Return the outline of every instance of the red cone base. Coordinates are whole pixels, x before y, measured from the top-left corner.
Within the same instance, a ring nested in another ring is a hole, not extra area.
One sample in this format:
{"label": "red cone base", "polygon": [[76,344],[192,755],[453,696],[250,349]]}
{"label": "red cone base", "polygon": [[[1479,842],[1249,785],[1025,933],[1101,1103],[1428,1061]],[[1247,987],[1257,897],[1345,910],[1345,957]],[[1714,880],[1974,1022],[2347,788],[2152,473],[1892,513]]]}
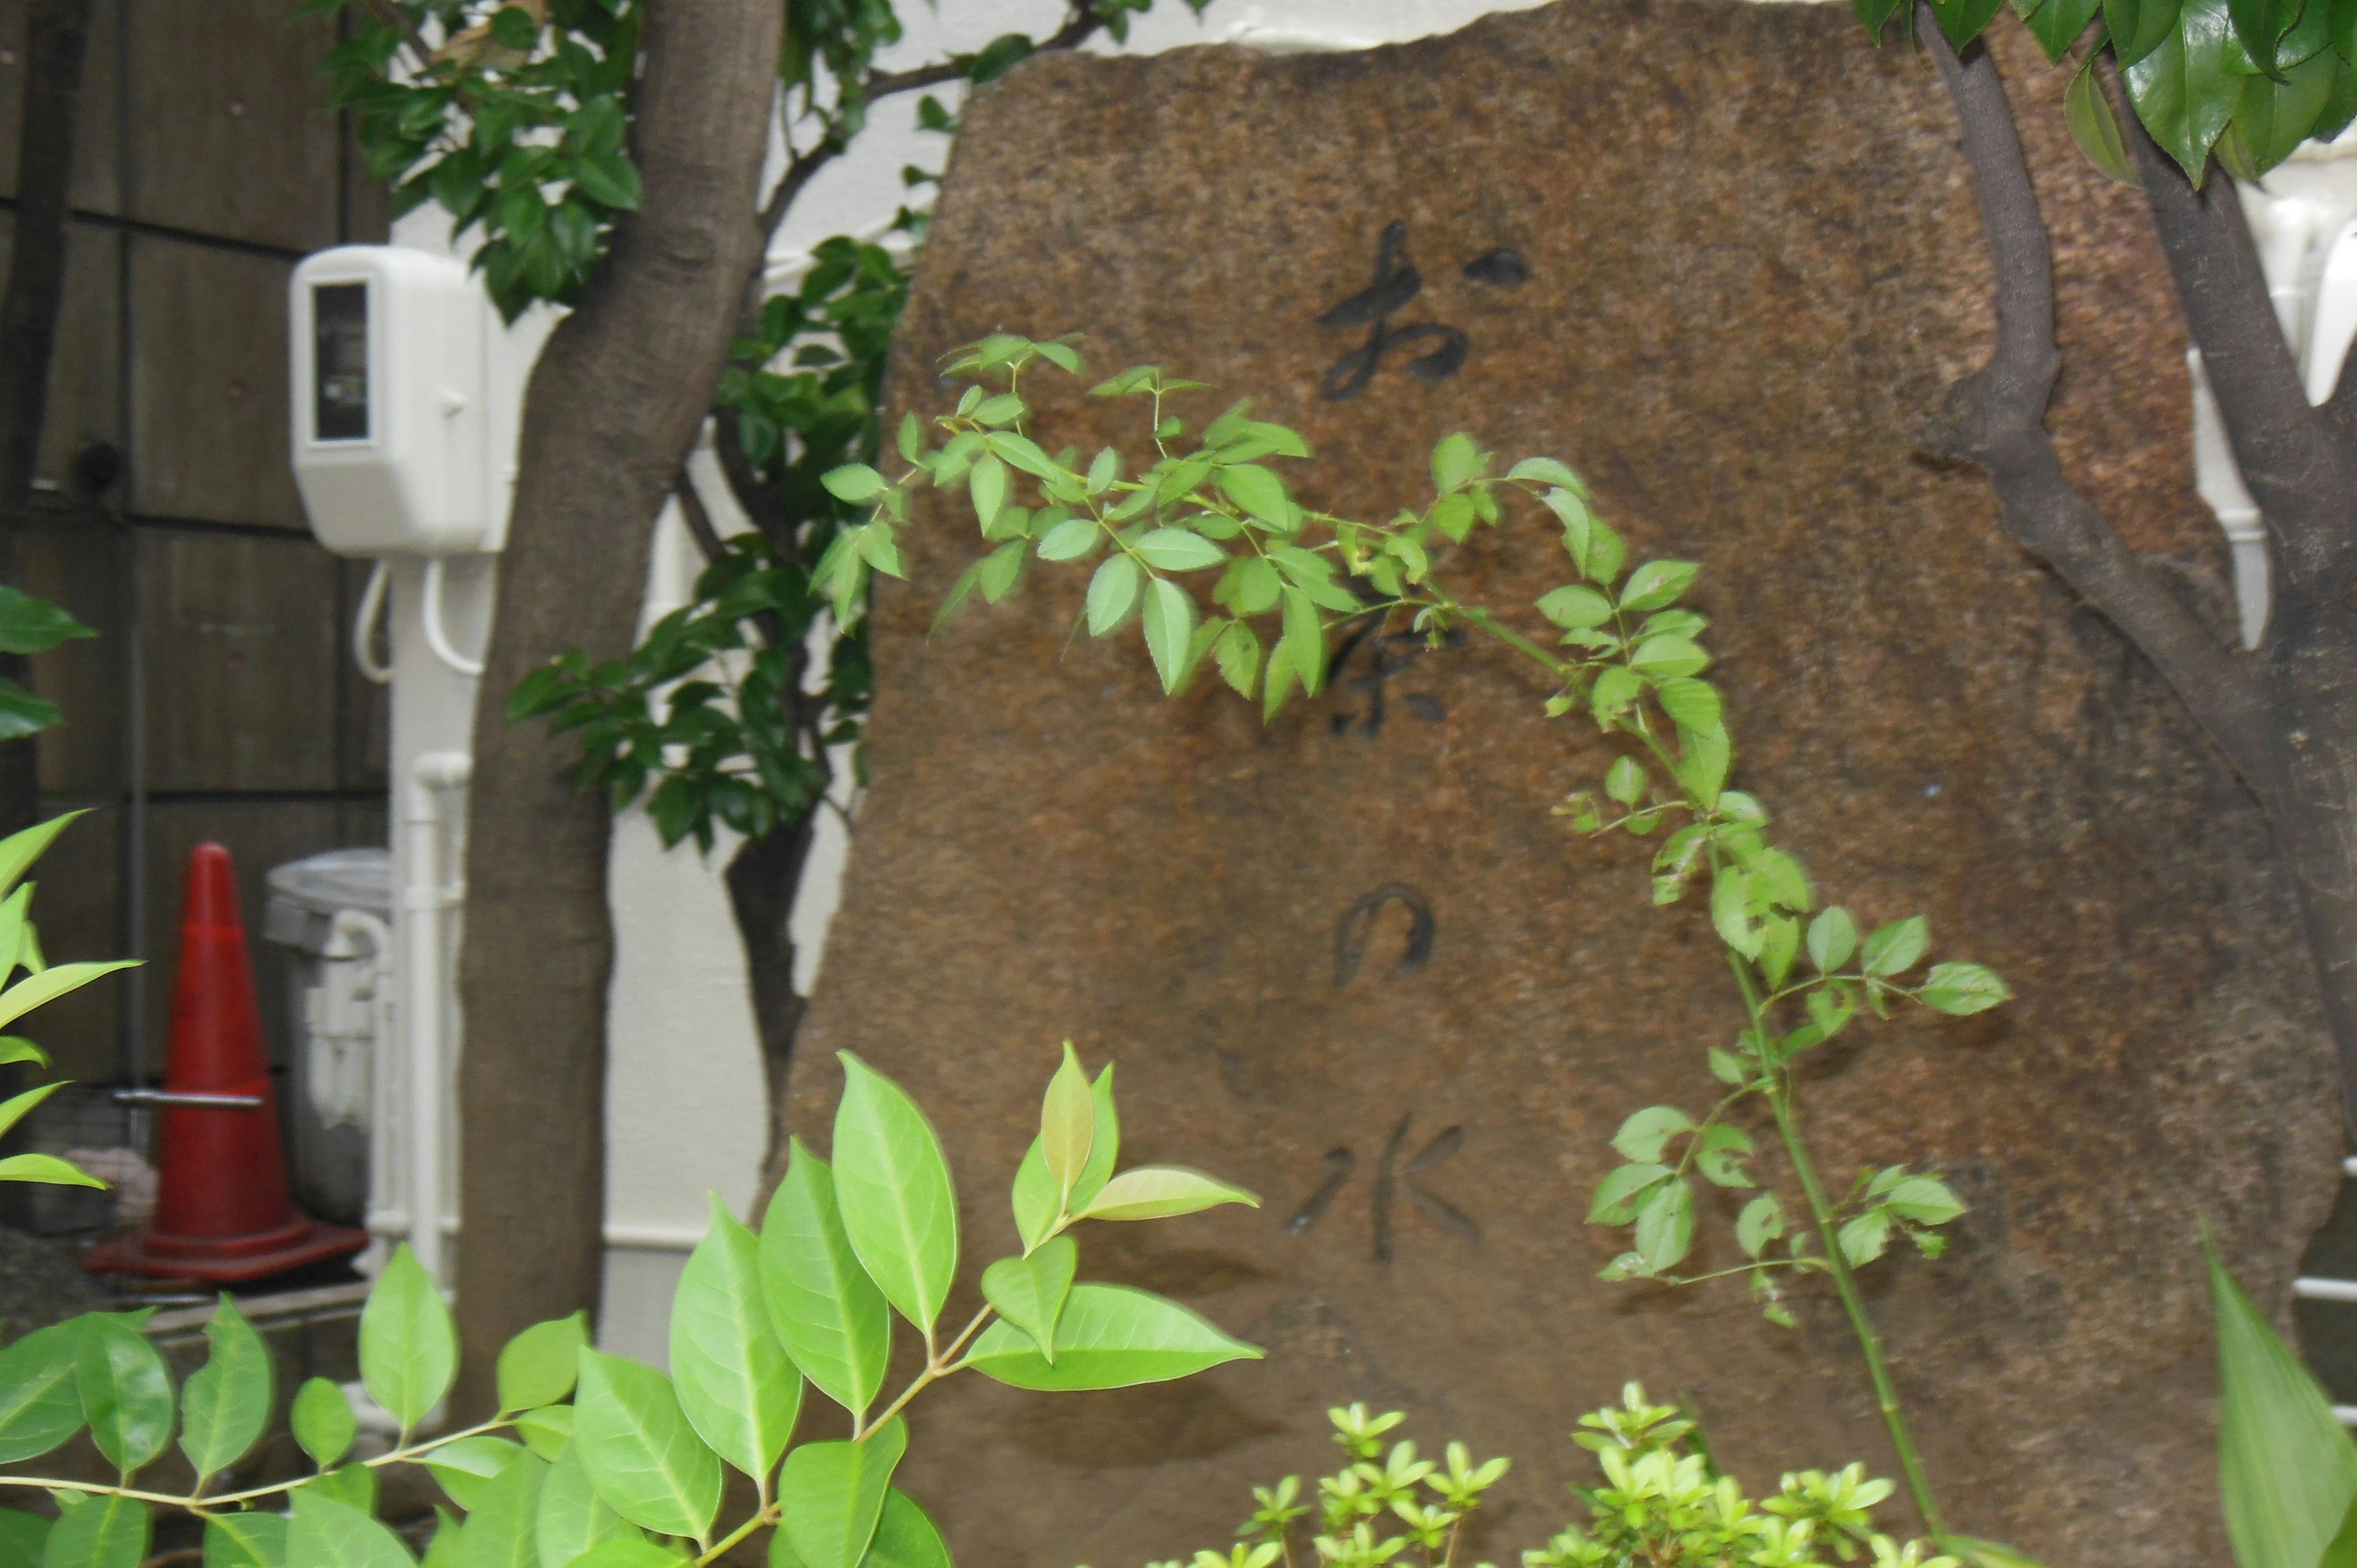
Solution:
{"label": "red cone base", "polygon": [[155,1216],[135,1239],[95,1246],[82,1255],[82,1267],[92,1273],[129,1273],[228,1283],[259,1279],[361,1250],[369,1240],[361,1231],[322,1224],[300,1213],[291,1203],[231,862],[223,846],[206,843],[192,853],[185,901],[180,959],[171,1012],[166,1091],[258,1097],[259,1106],[167,1106],[157,1140],[158,1193]]}

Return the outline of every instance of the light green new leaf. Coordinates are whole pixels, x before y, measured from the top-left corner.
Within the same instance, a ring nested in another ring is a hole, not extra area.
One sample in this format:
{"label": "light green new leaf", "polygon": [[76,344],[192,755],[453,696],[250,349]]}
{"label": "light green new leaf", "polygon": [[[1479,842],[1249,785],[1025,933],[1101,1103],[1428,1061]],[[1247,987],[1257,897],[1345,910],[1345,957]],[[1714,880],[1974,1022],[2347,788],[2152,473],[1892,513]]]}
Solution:
{"label": "light green new leaf", "polygon": [[1614,605],[1607,596],[1589,586],[1572,585],[1556,587],[1540,598],[1535,607],[1550,622],[1567,629],[1581,629],[1600,626],[1613,618]]}
{"label": "light green new leaf", "polygon": [[896,1487],[889,1492],[862,1568],[952,1568],[952,1561],[945,1541],[937,1526],[918,1504]]}
{"label": "light green new leaf", "polygon": [[1063,1043],[1061,1062],[1044,1094],[1039,1135],[1042,1155],[1060,1203],[1066,1201],[1086,1165],[1094,1138],[1094,1107],[1089,1079],[1070,1040]]}
{"label": "light green new leaf", "polygon": [[1086,618],[1091,636],[1103,637],[1120,626],[1137,602],[1139,587],[1144,579],[1135,559],[1125,553],[1117,553],[1108,557],[1094,572],[1086,596]]}
{"label": "light green new leaf", "polygon": [[1880,927],[1865,940],[1860,965],[1868,975],[1889,976],[1902,972],[1920,961],[1928,945],[1928,922],[1924,917],[1917,916]]}
{"label": "light green new leaf", "polygon": [[567,1568],[584,1553],[604,1542],[621,1540],[642,1541],[637,1530],[610,1509],[598,1497],[576,1446],[569,1444],[554,1457],[541,1485],[537,1527],[538,1568]]}
{"label": "light green new leaf", "polygon": [[1897,1182],[1885,1196],[1885,1206],[1900,1218],[1921,1225],[1936,1227],[1946,1223],[1965,1212],[1966,1207],[1941,1179],[1927,1176],[1915,1176]]}
{"label": "light green new leaf", "polygon": [[1027,1256],[1000,1259],[985,1270],[980,1284],[985,1299],[1003,1317],[1029,1335],[1049,1362],[1054,1360],[1054,1329],[1071,1285],[1077,1263],[1077,1247],[1070,1236],[1057,1236]]}
{"label": "light green new leaf", "polygon": [[866,1412],[881,1387],[889,1349],[890,1322],[885,1297],[857,1261],[839,1214],[833,1175],[828,1165],[796,1140],[790,1144],[789,1168],[765,1215],[760,1245],[761,1281],[773,1327],[791,1359],[819,1391],[856,1415]]}
{"label": "light green new leaf", "polygon": [[1280,534],[1291,535],[1298,526],[1297,516],[1282,478],[1273,471],[1253,464],[1222,467],[1215,477],[1219,487],[1230,500],[1251,516],[1265,522]]}
{"label": "light green new leaf", "polygon": [[1656,687],[1655,695],[1666,714],[1682,728],[1703,734],[1724,733],[1722,704],[1717,692],[1706,681],[1690,677],[1666,679]]}
{"label": "light green new leaf", "polygon": [[135,960],[101,962],[81,962],[55,965],[22,979],[0,993],[0,1026],[5,1026],[18,1017],[102,976],[137,965]]}
{"label": "light green new leaf", "polygon": [[243,1457],[266,1429],[273,1406],[273,1360],[267,1347],[237,1308],[232,1298],[224,1293],[206,1330],[210,1348],[207,1363],[188,1380],[183,1395],[183,1425],[180,1444],[199,1479],[221,1471]]}
{"label": "light green new leaf", "polygon": [[464,1521],[442,1505],[435,1505],[436,1528],[424,1554],[422,1568],[460,1568],[460,1556],[466,1535]]}
{"label": "light green new leaf", "polygon": [[985,453],[974,462],[969,478],[970,496],[979,526],[986,533],[996,521],[1007,494],[1007,474],[1006,465],[995,453]]}
{"label": "light green new leaf", "polygon": [[289,1568],[413,1568],[415,1561],[395,1533],[365,1512],[321,1494],[317,1485],[301,1488],[294,1494],[286,1552]]}
{"label": "light green new leaf", "polygon": [[890,1477],[908,1446],[906,1423],[897,1415],[861,1442],[834,1441],[802,1444],[789,1455],[778,1483],[782,1531],[805,1568],[857,1568],[876,1532],[889,1487]]}
{"label": "light green new leaf", "polygon": [[1113,1176],[1120,1144],[1120,1122],[1114,1097],[1114,1065],[1108,1061],[1092,1084],[1092,1136],[1089,1155],[1068,1199],[1076,1210],[1089,1206]]}
{"label": "light green new leaf", "polygon": [[569,1442],[573,1431],[574,1409],[570,1404],[554,1404],[523,1412],[515,1418],[515,1429],[520,1439],[534,1453],[544,1459],[554,1460]]}
{"label": "light green new leaf", "polygon": [[1092,518],[1076,517],[1067,519],[1048,531],[1037,546],[1037,553],[1043,561],[1060,562],[1082,558],[1092,552],[1104,536],[1100,525]]}
{"label": "light green new leaf", "polygon": [[1737,1224],[1737,1237],[1739,1246],[1748,1256],[1758,1258],[1769,1242],[1784,1235],[1786,1222],[1781,1201],[1772,1194],[1765,1194],[1749,1200],[1740,1213]]}
{"label": "light green new leaf", "polygon": [[68,825],[89,809],[65,813],[14,833],[0,841],[0,893],[11,892],[26,871],[50,845]]}
{"label": "light green new leaf", "polygon": [[289,1568],[286,1555],[290,1521],[287,1515],[253,1511],[215,1514],[206,1523],[203,1541],[203,1568]]}
{"label": "light green new leaf", "polygon": [[580,1349],[589,1342],[586,1315],[577,1313],[568,1317],[534,1324],[515,1336],[500,1351],[496,1367],[498,1398],[502,1411],[522,1412],[554,1404],[572,1392],[577,1373]]}
{"label": "light green new leaf", "polygon": [[1142,1220],[1186,1214],[1222,1204],[1238,1203],[1257,1208],[1259,1198],[1248,1190],[1182,1166],[1141,1166],[1115,1176],[1085,1208],[1081,1218],[1103,1220]]}
{"label": "light green new leaf", "polygon": [[1227,559],[1226,553],[1210,540],[1188,529],[1167,527],[1151,530],[1137,541],[1134,548],[1148,565],[1159,571],[1179,571],[1195,570],[1218,564]]}
{"label": "light green new leaf", "polygon": [[681,1568],[682,1559],[675,1553],[660,1547],[634,1532],[629,1537],[604,1541],[571,1562],[567,1568]]}
{"label": "light green new leaf", "polygon": [[1185,590],[1169,579],[1156,577],[1148,585],[1142,620],[1145,639],[1165,693],[1175,693],[1190,668],[1190,645],[1195,628],[1195,605]]}
{"label": "light green new leaf", "polygon": [[1967,1015],[1986,1010],[2007,1000],[2011,993],[1999,976],[1980,964],[1963,962],[1944,962],[1933,966],[1918,995],[1926,1004],[1942,1013],[1953,1015]]}
{"label": "light green new leaf", "polygon": [[361,1463],[348,1463],[314,1477],[307,1488],[365,1514],[374,1514],[378,1491],[375,1470]]}
{"label": "light green new leaf", "polygon": [[321,1470],[333,1466],[349,1452],[356,1437],[358,1422],[340,1386],[323,1377],[312,1377],[300,1387],[291,1406],[291,1426],[297,1443]]}
{"label": "light green new leaf", "polygon": [[1598,1186],[1587,1218],[1588,1222],[1619,1225],[1633,1223],[1637,1210],[1657,1184],[1674,1174],[1667,1165],[1654,1162],[1639,1162],[1616,1167]]}
{"label": "light green new leaf", "polygon": [[661,1533],[701,1537],[708,1530],[721,1501],[723,1481],[721,1461],[687,1423],[671,1380],[651,1368],[618,1357],[584,1349],[576,1401],[576,1432],[567,1452],[577,1450],[598,1496],[627,1520]]}
{"label": "light green new leaf", "polygon": [[170,1373],[153,1342],[122,1316],[92,1313],[84,1319],[78,1353],[76,1382],[95,1444],[113,1466],[125,1474],[137,1471],[161,1453],[169,1440],[174,1414],[174,1389]]}
{"label": "light green new leaf", "polygon": [[495,1478],[479,1489],[477,1504],[470,1508],[453,1568],[540,1568],[536,1538],[541,1500],[550,1464],[527,1452],[520,1452]]}
{"label": "light green new leaf", "polygon": [[933,1129],[906,1091],[846,1052],[838,1053],[847,1078],[834,1125],[834,1181],[845,1230],[861,1264],[892,1305],[930,1337],[953,1281],[958,1257],[958,1211],[949,1168]]}
{"label": "light green new leaf", "polygon": [[713,1194],[710,1197],[711,1225],[683,1270],[673,1301],[670,1334],[670,1359],[681,1408],[701,1438],[727,1463],[755,1478],[767,1477],[786,1447],[801,1404],[802,1380],[775,1335],[760,1286],[759,1241]]}
{"label": "light green new leaf", "polygon": [[1694,1130],[1695,1122],[1685,1112],[1674,1107],[1657,1106],[1643,1109],[1628,1116],[1611,1141],[1613,1148],[1630,1161],[1643,1163],[1660,1161],[1670,1137]]}
{"label": "light green new leaf", "polygon": [[1806,947],[1813,964],[1821,973],[1830,973],[1844,965],[1856,950],[1857,934],[1854,920],[1846,909],[1839,907],[1829,907],[1815,917],[1809,925]]}
{"label": "light green new leaf", "polygon": [[[43,1568],[138,1568],[146,1557],[150,1535],[150,1519],[146,1504],[120,1497],[102,1496],[65,1511],[48,1532],[44,1549]],[[323,1559],[315,1568],[334,1568]]]}
{"label": "light green new leaf", "polygon": [[1684,1178],[1673,1178],[1658,1188],[1638,1211],[1631,1244],[1650,1272],[1657,1273],[1674,1267],[1691,1250],[1695,1220],[1695,1204],[1691,1184]]}
{"label": "light green new leaf", "polygon": [[78,1385],[78,1348],[87,1318],[79,1318],[27,1334],[0,1352],[0,1463],[15,1463],[50,1452],[76,1434],[85,1423]]}
{"label": "light green new leaf", "polygon": [[48,1520],[15,1509],[0,1509],[0,1568],[42,1568],[46,1540],[52,1522]]}
{"label": "light green new leaf", "polygon": [[821,484],[830,493],[847,503],[856,504],[873,499],[888,488],[887,481],[872,467],[856,463],[831,469],[821,477]]}
{"label": "light green new leaf", "polygon": [[457,1361],[457,1340],[451,1315],[434,1282],[404,1242],[379,1276],[364,1305],[360,1321],[359,1359],[361,1380],[371,1397],[397,1421],[404,1433],[413,1429],[440,1403],[455,1380]]}
{"label": "light green new leaf", "polygon": [[2240,1568],[2315,1568],[2357,1498],[2357,1445],[2333,1414],[2329,1397],[2236,1284],[2212,1250],[2207,1259],[2217,1326],[2221,1374],[2220,1487],[2226,1530]]}
{"label": "light green new leaf", "polygon": [[47,1155],[25,1154],[0,1158],[0,1180],[17,1181],[65,1186],[76,1186],[104,1189],[108,1184],[62,1159]]}
{"label": "light green new leaf", "polygon": [[1057,1359],[1050,1365],[1028,1335],[1006,1323],[994,1324],[983,1332],[963,1363],[1011,1386],[1043,1391],[1107,1389],[1174,1380],[1231,1360],[1261,1358],[1261,1349],[1232,1337],[1180,1305],[1132,1287],[1097,1283],[1073,1285],[1056,1331]]}
{"label": "light green new leaf", "polygon": [[[1120,1147],[1119,1119],[1113,1094],[1113,1065],[1109,1063],[1099,1074],[1093,1085],[1093,1134],[1087,1160],[1068,1201],[1074,1211],[1085,1208],[1111,1177]],[[1019,1165],[1011,1193],[1012,1208],[1027,1251],[1036,1248],[1058,1218],[1058,1191],[1049,1171],[1041,1141],[1036,1138]]]}
{"label": "light green new leaf", "polygon": [[419,1462],[432,1473],[451,1502],[463,1509],[473,1511],[490,1485],[526,1452],[521,1444],[496,1436],[476,1435],[444,1444],[425,1455]]}
{"label": "light green new leaf", "polygon": [[1674,602],[1691,584],[1700,568],[1697,563],[1657,559],[1640,565],[1630,575],[1620,594],[1620,608],[1634,613],[1662,608]]}
{"label": "light green new leaf", "polygon": [[1721,866],[1714,876],[1711,897],[1711,916],[1714,928],[1727,946],[1746,958],[1758,959],[1764,944],[1764,932],[1749,913],[1749,877],[1740,867],[1730,865]]}

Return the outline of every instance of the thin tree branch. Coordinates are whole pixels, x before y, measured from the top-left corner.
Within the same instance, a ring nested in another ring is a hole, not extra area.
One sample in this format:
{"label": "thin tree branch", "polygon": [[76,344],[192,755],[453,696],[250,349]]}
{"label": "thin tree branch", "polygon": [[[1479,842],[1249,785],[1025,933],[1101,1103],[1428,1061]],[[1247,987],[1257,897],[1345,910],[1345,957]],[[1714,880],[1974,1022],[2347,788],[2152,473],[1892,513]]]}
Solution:
{"label": "thin tree branch", "polygon": [[2132,107],[2115,114],[2135,157],[2190,336],[2199,349],[2245,483],[2269,525],[2279,569],[2274,575],[2276,593],[2337,596],[2357,563],[2357,540],[2350,528],[2352,490],[2357,482],[2357,452],[2309,402],[2268,293],[2267,282],[2233,182],[2223,169],[2214,169],[2201,191],[2152,141]]}
{"label": "thin tree branch", "polygon": [[686,527],[707,564],[717,561],[726,552],[726,547],[687,470],[683,466],[673,487],[674,496],[680,506]]}
{"label": "thin tree branch", "polygon": [[1919,30],[1936,63],[1953,105],[1996,274],[1996,341],[1989,362],[1956,386],[1942,420],[1927,444],[1942,455],[1972,461],[1989,473],[2008,532],[2109,618],[2157,666],[2255,789],[2270,797],[2277,784],[2262,692],[2252,670],[2219,645],[2152,563],[2126,545],[2066,478],[2043,419],[2061,360],[2055,338],[2051,246],[2002,82],[1987,49],[1976,43],[1961,61],[1927,7],[1921,7]]}

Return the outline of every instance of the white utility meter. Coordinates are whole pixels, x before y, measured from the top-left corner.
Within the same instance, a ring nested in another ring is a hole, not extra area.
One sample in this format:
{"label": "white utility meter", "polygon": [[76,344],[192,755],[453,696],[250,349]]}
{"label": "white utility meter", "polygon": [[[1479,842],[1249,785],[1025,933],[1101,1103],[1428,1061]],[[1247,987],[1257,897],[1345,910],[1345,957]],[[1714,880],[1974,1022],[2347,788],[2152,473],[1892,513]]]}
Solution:
{"label": "white utility meter", "polygon": [[513,479],[521,383],[537,343],[515,344],[465,262],[402,245],[338,247],[308,256],[294,271],[290,292],[291,441],[295,476],[316,533],[328,549],[352,556],[439,556],[499,551],[503,545]]}

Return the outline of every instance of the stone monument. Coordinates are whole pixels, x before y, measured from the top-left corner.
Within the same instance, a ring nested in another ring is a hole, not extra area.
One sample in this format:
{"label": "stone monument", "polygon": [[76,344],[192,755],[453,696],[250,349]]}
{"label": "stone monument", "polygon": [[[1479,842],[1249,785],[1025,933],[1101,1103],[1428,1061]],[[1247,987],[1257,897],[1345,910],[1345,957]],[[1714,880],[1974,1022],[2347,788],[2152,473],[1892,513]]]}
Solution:
{"label": "stone monument", "polygon": [[[1846,5],[1579,0],[1361,55],[1042,59],[977,95],[968,112],[896,352],[893,411],[942,407],[936,357],[988,331],[1077,332],[1097,374],[1150,360],[1213,383],[1195,420],[1245,394],[1318,446],[1295,482],[1315,503],[1383,515],[1427,497],[1430,444],[1460,428],[1508,458],[1547,453],[1579,467],[1636,553],[1698,560],[1744,785],[1766,800],[1824,889],[1869,920],[1928,912],[1940,950],[1995,965],[2019,1000],[1981,1018],[1887,1026],[1824,1063],[1809,1101],[1834,1180],[1864,1163],[1927,1159],[1974,1205],[1948,1259],[1878,1264],[1869,1285],[1953,1525],[2079,1568],[2223,1559],[2213,1484],[2213,1360],[2195,1234],[2205,1218],[2259,1299],[2276,1305],[2336,1184],[2340,1119],[2306,953],[2260,812],[2142,658],[2003,535],[1984,478],[1919,457],[1913,434],[1987,349],[1989,273],[1949,109],[1927,60],[1864,40]],[[1224,1543],[1256,1483],[1329,1467],[1322,1411],[1354,1400],[1409,1409],[1416,1435],[1515,1456],[1510,1493],[1463,1556],[1508,1563],[1577,1512],[1561,1484],[1590,1474],[1566,1431],[1630,1378],[1695,1402],[1723,1462],[1751,1484],[1856,1457],[1896,1473],[1837,1306],[1811,1292],[1791,1333],[1763,1324],[1738,1282],[1674,1292],[1598,1281],[1623,1236],[1582,1223],[1618,1121],[1639,1105],[1705,1100],[1704,1047],[1731,1038],[1739,1015],[1701,909],[1651,910],[1641,849],[1578,838],[1547,809],[1607,758],[1590,726],[1543,720],[1534,681],[1491,651],[1354,648],[1324,695],[1268,725],[1211,681],[1166,702],[1134,637],[1072,637],[1084,575],[1052,569],[928,641],[932,609],[978,545],[962,500],[911,529],[911,581],[878,596],[872,776],[795,1082],[799,1125],[823,1139],[846,1047],[917,1090],[958,1167],[975,1266],[1014,1245],[1004,1194],[1062,1036],[1117,1066],[1129,1159],[1182,1159],[1255,1188],[1263,1208],[1082,1234],[1082,1273],[1171,1293],[1270,1353],[1183,1384],[1051,1400],[961,1378],[922,1402],[908,1487],[934,1509],[967,1568],[1117,1568]],[[2138,202],[2072,151],[2056,79],[2008,22],[1998,38],[2057,242],[2067,369],[2053,421],[2073,477],[2233,634],[2221,540],[2190,483],[2188,391],[2169,284]],[[1562,575],[1554,531],[1534,522],[1480,536],[1451,567],[1468,597],[1522,606]],[[1048,446],[1136,440],[1131,411],[1039,377]],[[1371,278],[1386,246],[1424,281],[1383,327],[1317,325]]]}

